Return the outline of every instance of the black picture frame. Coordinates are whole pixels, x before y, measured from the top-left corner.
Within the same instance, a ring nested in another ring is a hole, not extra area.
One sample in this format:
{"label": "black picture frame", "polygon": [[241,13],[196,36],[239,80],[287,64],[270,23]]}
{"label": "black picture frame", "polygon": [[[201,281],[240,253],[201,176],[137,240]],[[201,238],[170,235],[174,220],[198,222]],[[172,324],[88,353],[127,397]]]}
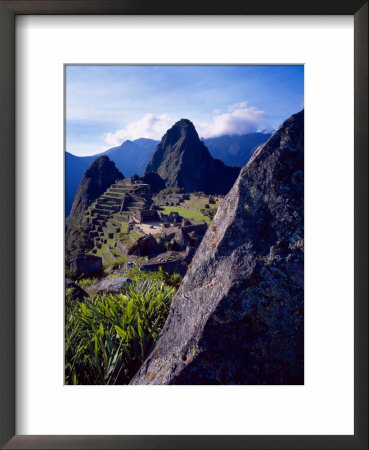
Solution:
{"label": "black picture frame", "polygon": [[[368,449],[368,128],[368,1],[361,0],[188,0],[184,3],[171,0],[18,0],[0,1],[0,199],[3,210],[0,216],[0,294],[0,445],[7,449],[94,449],[98,448],[121,449],[350,449]],[[81,436],[15,436],[15,374],[15,304],[16,282],[21,283],[15,276],[15,225],[15,169],[16,165],[15,142],[15,16],[20,14],[129,14],[166,15],[170,14],[241,15],[343,15],[354,15],[355,102],[354,159],[355,168],[354,231],[354,266],[355,343],[354,436],[207,436]]]}

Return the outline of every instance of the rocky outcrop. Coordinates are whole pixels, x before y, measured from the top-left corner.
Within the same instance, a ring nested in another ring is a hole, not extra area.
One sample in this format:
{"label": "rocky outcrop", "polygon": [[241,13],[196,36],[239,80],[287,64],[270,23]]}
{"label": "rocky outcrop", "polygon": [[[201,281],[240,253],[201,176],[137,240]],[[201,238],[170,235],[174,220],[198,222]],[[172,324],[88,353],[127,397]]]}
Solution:
{"label": "rocky outcrop", "polygon": [[113,278],[100,280],[99,282],[86,288],[86,290],[89,295],[104,294],[119,294],[122,290],[134,282],[130,279],[125,277],[115,277]]}
{"label": "rocky outcrop", "polygon": [[192,122],[186,119],[182,119],[174,124],[163,137],[151,159],[146,169],[146,173],[153,172],[157,172],[165,182],[167,187],[176,187],[183,188],[188,192],[202,191],[209,194],[226,194],[232,186],[240,171],[240,168],[227,166],[221,161],[213,158],[204,144],[200,139]]}
{"label": "rocky outcrop", "polygon": [[140,177],[140,179],[143,183],[148,184],[150,185],[151,191],[151,192],[156,194],[158,192],[166,187],[165,181],[161,178],[159,174],[155,172],[146,172],[145,174]]}
{"label": "rocky outcrop", "polygon": [[159,255],[155,258],[151,259],[140,266],[140,270],[143,272],[156,272],[161,269],[169,274],[179,274],[182,276],[184,276],[187,270],[188,265],[186,255],[169,255],[165,253]]}
{"label": "rocky outcrop", "polygon": [[191,240],[188,235],[188,234],[183,231],[182,228],[179,228],[174,237],[172,241],[172,245],[174,245],[177,251],[181,251],[186,249],[186,247],[190,245],[191,241]]}
{"label": "rocky outcrop", "polygon": [[86,254],[80,254],[75,258],[73,259],[70,268],[75,271],[76,277],[85,276],[89,276],[98,275],[102,273],[103,271],[102,258],[97,256]]}
{"label": "rocky outcrop", "polygon": [[134,245],[132,245],[128,252],[129,255],[146,256],[153,256],[159,254],[163,249],[161,245],[157,243],[156,239],[151,235],[147,235],[138,239]]}
{"label": "rocky outcrop", "polygon": [[303,185],[304,155],[304,115],[303,111],[287,119],[267,142],[258,148],[247,165],[242,170],[235,184],[220,206],[192,261],[191,266],[172,302],[171,310],[156,347],[133,379],[130,384],[303,384],[304,380],[304,264],[303,253],[304,231]]}

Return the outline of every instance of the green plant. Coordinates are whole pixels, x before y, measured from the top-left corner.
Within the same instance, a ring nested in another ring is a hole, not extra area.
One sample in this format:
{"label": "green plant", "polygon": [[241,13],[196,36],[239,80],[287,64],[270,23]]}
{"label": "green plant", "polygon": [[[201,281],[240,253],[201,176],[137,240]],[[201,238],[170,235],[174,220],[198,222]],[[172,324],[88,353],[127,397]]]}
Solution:
{"label": "green plant", "polygon": [[99,281],[98,278],[94,277],[90,278],[82,278],[76,281],[76,284],[82,288],[83,289],[85,289],[90,286],[95,284]]}
{"label": "green plant", "polygon": [[183,278],[180,274],[176,273],[172,273],[167,280],[167,284],[168,284],[178,289],[181,283]]}
{"label": "green plant", "polygon": [[69,278],[73,280],[77,279],[76,278],[76,271],[75,269],[71,269],[67,267],[65,269],[65,278]]}
{"label": "green plant", "polygon": [[143,280],[149,280],[159,282],[164,282],[166,285],[174,287],[177,290],[183,279],[181,275],[177,273],[170,274],[164,271],[160,265],[158,271],[148,272],[149,273],[141,272],[137,267],[133,267],[128,273],[128,277]]}
{"label": "green plant", "polygon": [[203,209],[201,210],[203,214],[211,219],[213,219],[217,211],[217,208],[211,208],[207,209]]}
{"label": "green plant", "polygon": [[137,270],[131,270],[131,275],[139,275],[134,283],[126,287],[120,295],[99,295],[91,298],[82,303],[73,302],[68,299],[68,290],[66,298],[65,336],[65,384],[127,384],[136,372],[144,360],[152,350],[166,319],[175,288],[166,284],[160,280],[161,275],[154,277],[147,274],[137,274]]}

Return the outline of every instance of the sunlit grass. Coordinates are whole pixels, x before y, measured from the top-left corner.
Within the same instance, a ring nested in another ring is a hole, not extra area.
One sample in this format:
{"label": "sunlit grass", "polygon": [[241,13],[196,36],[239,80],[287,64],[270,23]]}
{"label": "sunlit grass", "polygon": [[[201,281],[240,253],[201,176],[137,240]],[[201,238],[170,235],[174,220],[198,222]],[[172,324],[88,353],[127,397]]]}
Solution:
{"label": "sunlit grass", "polygon": [[130,232],[135,239],[137,240],[141,238],[141,236],[136,230],[132,229]]}
{"label": "sunlit grass", "polygon": [[163,206],[162,205],[161,210],[164,214],[168,214],[171,212],[178,212],[182,217],[199,221],[203,221],[209,224],[211,223],[211,219],[203,214],[197,211],[195,211],[181,207],[175,206]]}

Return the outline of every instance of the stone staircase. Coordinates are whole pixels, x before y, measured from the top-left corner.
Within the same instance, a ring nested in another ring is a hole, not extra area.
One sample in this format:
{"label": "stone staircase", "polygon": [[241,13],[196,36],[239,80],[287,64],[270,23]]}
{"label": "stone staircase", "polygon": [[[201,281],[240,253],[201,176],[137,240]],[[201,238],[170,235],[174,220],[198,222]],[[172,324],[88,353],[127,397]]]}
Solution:
{"label": "stone staircase", "polygon": [[[84,218],[85,223],[89,224],[91,228],[89,235],[94,243],[94,247],[91,251],[91,253],[102,257],[105,265],[110,265],[117,261],[123,261],[126,256],[123,251],[124,246],[118,245],[120,240],[121,233],[127,233],[127,225],[130,219],[130,214],[138,210],[146,208],[151,202],[151,195],[149,186],[144,184],[139,184],[135,185],[120,183],[115,183],[109,187],[105,193],[92,203],[86,212]],[[134,239],[132,235],[129,235],[130,240]]]}

